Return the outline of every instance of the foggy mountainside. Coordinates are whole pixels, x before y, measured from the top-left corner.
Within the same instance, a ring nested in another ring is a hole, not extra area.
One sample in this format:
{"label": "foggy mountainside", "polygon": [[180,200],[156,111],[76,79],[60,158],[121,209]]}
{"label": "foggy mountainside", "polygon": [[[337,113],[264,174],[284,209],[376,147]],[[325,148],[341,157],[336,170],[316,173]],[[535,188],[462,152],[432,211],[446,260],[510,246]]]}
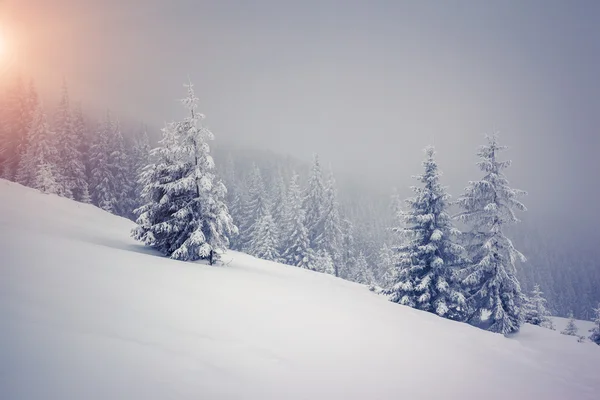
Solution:
{"label": "foggy mountainside", "polygon": [[[571,312],[580,319],[591,319],[600,295],[600,269],[593,254],[599,254],[600,250],[594,244],[594,238],[581,237],[576,227],[570,228],[569,221],[559,221],[559,225],[569,227],[566,231],[554,228],[556,219],[561,217],[555,216],[549,221],[541,218],[534,221],[526,213],[522,217],[523,222],[510,231],[516,245],[527,256],[527,262],[518,264],[519,279],[525,291],[530,292],[535,284],[539,284],[546,295],[550,307],[554,315],[566,317]],[[393,217],[393,197],[395,191],[391,188],[387,191],[370,182],[356,182],[344,174],[337,174],[341,207],[353,222],[356,239],[360,244],[372,269],[377,271],[381,244],[391,241],[390,230],[394,223]],[[292,170],[298,172],[306,183],[310,164],[271,152],[223,145],[215,147],[215,158],[223,178],[228,184],[228,188],[243,187],[246,176],[245,171],[250,171],[253,164],[258,165],[264,173],[267,181],[272,183],[277,179],[276,175],[280,170],[288,182]],[[407,193],[407,188],[398,188],[397,192]],[[232,164],[236,172],[231,173]]]}
{"label": "foggy mountainside", "polygon": [[600,178],[600,84],[600,2],[435,0],[351,2],[333,0],[279,1],[95,0],[0,0],[0,325],[0,399],[335,399],[395,398],[426,399],[597,399],[600,388],[600,233]]}
{"label": "foggy mountainside", "polygon": [[[3,131],[2,176],[47,192],[94,204],[105,210],[135,220],[134,210],[141,206],[142,181],[138,178],[151,158],[150,151],[157,143],[150,139],[143,123],[134,128],[121,128],[118,118],[109,109],[98,122],[84,113],[77,102],[71,102],[66,81],[58,100],[48,106],[40,101],[33,80],[27,84],[22,77],[16,77],[3,98]],[[370,180],[356,180],[348,172],[337,173],[335,166],[315,154],[322,199],[316,200],[326,202],[327,190],[331,191],[338,233],[334,233],[335,248],[326,251],[332,259],[330,268],[318,253],[327,248],[316,243],[318,232],[307,232],[308,247],[315,251],[310,269],[325,270],[343,278],[384,288],[394,263],[390,257],[398,240],[392,229],[400,224],[398,212],[406,211],[404,200],[409,194],[408,187],[386,188]],[[549,308],[554,315],[566,317],[570,313],[581,319],[592,319],[600,296],[600,270],[593,255],[598,252],[592,238],[580,238],[567,221],[558,221],[564,230],[554,229],[558,217],[542,218],[524,213],[523,222],[507,229],[514,242],[528,260],[517,264],[517,274],[524,292],[529,294],[537,283],[545,294]],[[268,259],[278,259],[285,252],[283,228],[291,179],[297,174],[298,195],[303,198],[310,189],[310,181],[315,165],[290,156],[285,156],[272,151],[223,144],[213,149],[217,174],[228,190],[223,199],[241,233],[230,242],[232,248],[259,255],[264,249],[251,249],[251,243],[255,239],[251,231],[260,218],[259,214],[247,215],[249,196],[259,196],[252,201],[262,201],[273,219],[270,236],[262,239],[272,241]],[[450,214],[457,214],[458,208],[450,203]],[[11,132],[20,132],[21,141],[16,141]],[[324,229],[318,220],[316,230]]]}

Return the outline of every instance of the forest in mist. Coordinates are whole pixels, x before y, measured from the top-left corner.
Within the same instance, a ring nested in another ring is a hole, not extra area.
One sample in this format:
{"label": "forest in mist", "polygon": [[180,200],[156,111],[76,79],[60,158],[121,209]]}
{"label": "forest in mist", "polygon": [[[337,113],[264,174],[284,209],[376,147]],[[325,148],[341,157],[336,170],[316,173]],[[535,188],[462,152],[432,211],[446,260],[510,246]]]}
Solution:
{"label": "forest in mist", "polygon": [[[286,216],[294,206],[290,199],[295,197],[306,209],[306,199],[316,189],[315,200],[324,216],[318,218],[334,225],[336,233],[335,245],[315,245],[314,254],[308,261],[310,268],[375,287],[384,286],[394,265],[392,253],[398,239],[393,229],[403,225],[398,216],[407,209],[404,200],[411,190],[406,186],[384,188],[376,179],[357,179],[345,169],[319,157],[319,143],[314,143],[314,157],[311,162],[263,148],[222,144],[217,140],[212,150],[218,176],[228,189],[224,199],[235,223],[241,231],[231,241],[231,247],[267,259],[280,260],[285,258],[286,248],[283,226],[290,223]],[[109,212],[135,220],[135,210],[140,206],[142,187],[139,176],[150,161],[151,149],[157,146],[158,132],[149,131],[142,122],[134,129],[120,127],[118,110],[107,111],[101,118],[86,113],[78,102],[70,99],[66,80],[61,92],[46,101],[40,100],[34,81],[19,77],[14,79],[2,98],[0,153],[1,177],[82,202],[89,202]],[[517,272],[523,291],[529,294],[537,284],[545,294],[553,315],[566,316],[572,312],[577,318],[591,319],[600,298],[600,274],[593,239],[571,228],[566,210],[564,215],[531,218],[526,211],[518,216],[524,221],[508,229],[508,235],[528,260],[517,264]],[[273,219],[259,230],[268,236],[258,246],[256,238],[248,236],[260,218],[257,213],[267,214]],[[308,231],[307,251],[320,240],[318,221],[313,232]],[[415,168],[411,166],[405,171],[394,171],[401,183]],[[479,172],[473,164],[472,179],[478,179]],[[451,211],[456,214],[459,209],[452,204]],[[442,153],[446,150],[440,146],[435,150]],[[447,177],[441,174],[442,186]],[[510,181],[511,169],[506,173]]]}

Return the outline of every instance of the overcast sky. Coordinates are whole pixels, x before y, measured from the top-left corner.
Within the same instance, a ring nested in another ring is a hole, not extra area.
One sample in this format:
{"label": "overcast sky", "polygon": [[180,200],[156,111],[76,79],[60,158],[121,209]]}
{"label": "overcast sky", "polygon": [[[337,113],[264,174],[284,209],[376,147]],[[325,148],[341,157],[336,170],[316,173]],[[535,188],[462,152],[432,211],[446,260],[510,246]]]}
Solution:
{"label": "overcast sky", "polygon": [[181,116],[182,110],[175,100],[183,96],[182,84],[189,76],[194,83],[208,123],[220,142],[261,147],[307,159],[316,151],[338,171],[352,172],[356,177],[383,185],[407,187],[411,175],[420,171],[421,148],[434,142],[450,193],[458,195],[468,180],[481,177],[474,164],[476,150],[486,132],[498,129],[515,165],[507,172],[513,185],[531,192],[525,203],[538,214],[576,215],[576,220],[600,223],[600,155],[600,2],[594,1],[415,1],[340,1],[44,0],[0,0],[0,22],[12,47],[11,63],[35,78],[43,94],[56,92],[64,75],[68,80],[73,98],[82,100],[85,109],[95,112],[109,106],[124,119],[143,120],[155,126]]}

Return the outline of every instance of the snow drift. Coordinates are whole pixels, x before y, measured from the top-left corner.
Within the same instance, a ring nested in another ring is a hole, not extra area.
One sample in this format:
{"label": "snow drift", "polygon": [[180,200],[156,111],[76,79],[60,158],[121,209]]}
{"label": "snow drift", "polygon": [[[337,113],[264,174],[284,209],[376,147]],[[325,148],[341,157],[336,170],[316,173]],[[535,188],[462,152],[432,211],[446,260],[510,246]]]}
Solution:
{"label": "snow drift", "polygon": [[223,257],[226,266],[213,267],[197,263],[185,263],[162,258],[128,237],[133,223],[95,208],[0,180],[0,398],[5,399],[446,399],[596,399],[600,390],[600,347],[542,328],[526,325],[520,333],[508,338],[395,304],[361,286],[329,276],[261,260],[231,251]]}

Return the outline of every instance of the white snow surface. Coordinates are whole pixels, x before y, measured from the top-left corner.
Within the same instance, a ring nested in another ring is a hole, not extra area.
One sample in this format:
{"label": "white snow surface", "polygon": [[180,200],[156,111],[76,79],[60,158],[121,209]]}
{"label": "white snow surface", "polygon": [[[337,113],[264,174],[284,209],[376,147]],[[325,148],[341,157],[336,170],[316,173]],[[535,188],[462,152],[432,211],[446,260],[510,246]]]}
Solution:
{"label": "white snow surface", "polygon": [[235,251],[224,255],[225,267],[175,261],[161,257],[128,237],[133,223],[95,208],[0,180],[0,399],[146,399],[597,399],[600,392],[600,346],[527,324],[520,333],[509,338],[395,304],[361,286],[331,276],[260,260]]}

